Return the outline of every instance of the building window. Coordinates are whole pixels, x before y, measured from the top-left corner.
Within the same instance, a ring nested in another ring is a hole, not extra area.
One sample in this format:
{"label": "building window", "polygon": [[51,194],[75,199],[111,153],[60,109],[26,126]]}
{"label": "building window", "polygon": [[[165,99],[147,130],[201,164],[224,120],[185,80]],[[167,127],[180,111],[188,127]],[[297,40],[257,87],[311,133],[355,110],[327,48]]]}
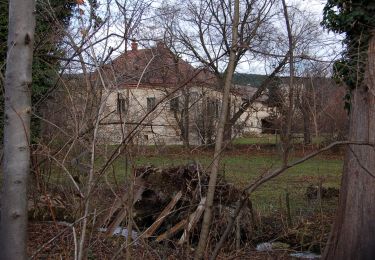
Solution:
{"label": "building window", "polygon": [[214,118],[219,118],[220,114],[220,101],[217,99],[215,99],[210,101],[211,111],[210,113],[212,114]]}
{"label": "building window", "polygon": [[193,103],[197,102],[199,98],[199,93],[195,91],[194,91],[190,93],[190,101]]}
{"label": "building window", "polygon": [[179,98],[177,97],[173,98],[170,101],[170,111],[174,112],[178,112],[179,110]]}
{"label": "building window", "polygon": [[149,112],[153,110],[155,108],[156,104],[156,98],[154,97],[148,97],[147,100],[147,111]]}
{"label": "building window", "polygon": [[119,94],[118,93],[117,102],[117,111],[118,113],[122,113],[122,114],[126,112],[126,99],[124,98]]}
{"label": "building window", "polygon": [[215,99],[214,102],[214,113],[216,118],[219,118],[220,114],[220,101],[217,99]]}
{"label": "building window", "polygon": [[218,99],[213,99],[207,98],[207,103],[208,113],[214,118],[219,118],[220,114],[220,100]]}

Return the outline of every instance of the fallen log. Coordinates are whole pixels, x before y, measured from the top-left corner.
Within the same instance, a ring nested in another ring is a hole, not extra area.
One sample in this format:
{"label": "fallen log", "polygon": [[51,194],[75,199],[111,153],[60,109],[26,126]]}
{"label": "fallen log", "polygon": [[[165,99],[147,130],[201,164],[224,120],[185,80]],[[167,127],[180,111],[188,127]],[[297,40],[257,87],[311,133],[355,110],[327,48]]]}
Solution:
{"label": "fallen log", "polygon": [[156,240],[158,242],[162,241],[170,237],[182,229],[186,225],[187,221],[187,219],[183,219],[170,229],[165,232],[157,237]]}
{"label": "fallen log", "polygon": [[204,210],[205,203],[206,201],[206,197],[203,197],[200,202],[195,212],[189,216],[189,222],[187,226],[184,231],[184,232],[179,240],[178,244],[183,244],[187,238],[189,233],[196,224],[200,219]]}
{"label": "fallen log", "polygon": [[184,219],[182,220],[170,229],[165,232],[157,237],[155,241],[159,242],[166,239],[170,237],[185,227],[184,233],[182,235],[179,241],[179,244],[182,244],[185,240],[189,231],[192,229],[199,220],[204,210],[205,200],[206,202],[206,197],[203,197],[200,202],[196,210],[191,214],[190,214],[188,219]]}
{"label": "fallen log", "polygon": [[[125,218],[127,214],[127,201],[128,193],[125,193],[124,195],[119,198],[115,201],[114,206],[112,206],[109,212],[104,219],[100,222],[100,227],[104,226],[107,222],[111,222],[109,223],[106,234],[108,236],[112,236],[112,235],[114,231],[120,224]],[[141,179],[137,178],[135,181],[135,185],[134,185],[136,190],[135,195],[133,198],[133,205],[142,198],[142,195],[145,189],[143,182]],[[112,219],[116,212],[118,212],[115,217],[113,221],[110,221],[111,217]]]}
{"label": "fallen log", "polygon": [[164,209],[160,214],[157,219],[146,231],[144,235],[145,238],[147,238],[153,235],[155,231],[159,228],[162,223],[167,215],[169,215],[171,211],[180,199],[182,195],[182,193],[180,190],[173,198],[170,202]]}
{"label": "fallen log", "polygon": [[[199,233],[199,224],[201,221],[205,205],[208,182],[209,179],[208,174],[201,170],[197,164],[190,164],[188,165],[161,169],[149,166],[135,169],[135,179],[138,186],[135,190],[132,213],[132,219],[143,235],[142,238],[153,238],[158,242],[168,239],[176,239],[175,243],[180,245],[188,241],[195,242]],[[219,236],[226,225],[232,210],[241,193],[238,189],[226,181],[223,177],[219,176],[214,201],[214,212],[216,220],[212,227],[211,236]],[[111,235],[112,230],[119,226],[127,216],[126,195],[122,196],[118,196],[117,200],[125,201],[125,203],[118,201],[114,208],[108,214],[106,223],[110,222],[108,229],[108,234]],[[233,232],[237,232],[237,241],[243,241],[247,240],[246,234],[251,233],[252,227],[250,226],[251,222],[246,218],[252,213],[247,207],[244,210],[244,218]],[[227,245],[232,248],[233,241]]]}

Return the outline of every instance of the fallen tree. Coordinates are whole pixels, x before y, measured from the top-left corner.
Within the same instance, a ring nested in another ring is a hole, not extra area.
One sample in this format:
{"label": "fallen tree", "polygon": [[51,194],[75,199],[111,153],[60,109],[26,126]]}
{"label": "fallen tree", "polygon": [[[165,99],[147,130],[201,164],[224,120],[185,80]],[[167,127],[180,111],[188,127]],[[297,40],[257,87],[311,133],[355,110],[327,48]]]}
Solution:
{"label": "fallen tree", "polygon": [[[178,244],[182,244],[188,241],[196,243],[199,236],[199,228],[197,224],[201,222],[202,215],[207,194],[209,175],[200,168],[198,164],[193,163],[188,165],[162,169],[151,167],[143,167],[135,170],[132,217],[136,225],[141,232],[140,237],[154,240],[158,242],[168,239],[174,241]],[[217,184],[218,188],[214,198],[213,212],[215,221],[210,231],[210,239],[218,239],[234,211],[241,192],[220,175]],[[117,227],[125,225],[128,207],[127,202],[128,192],[125,191],[122,196],[118,196],[100,222],[100,228],[107,228],[107,235],[111,237]],[[251,203],[247,203],[242,209],[238,227],[232,231],[236,240],[230,241],[227,245],[231,249],[242,240],[248,240],[255,223]],[[236,236],[236,232],[242,236]]]}

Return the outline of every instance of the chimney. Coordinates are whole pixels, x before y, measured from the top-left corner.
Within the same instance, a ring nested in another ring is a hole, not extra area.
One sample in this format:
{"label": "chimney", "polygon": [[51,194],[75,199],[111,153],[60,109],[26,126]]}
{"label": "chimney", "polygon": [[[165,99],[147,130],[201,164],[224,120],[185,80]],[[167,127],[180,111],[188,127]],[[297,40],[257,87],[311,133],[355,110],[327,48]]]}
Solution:
{"label": "chimney", "polygon": [[138,43],[134,40],[132,40],[131,45],[131,50],[133,51],[137,51],[138,47]]}
{"label": "chimney", "polygon": [[165,49],[166,47],[165,43],[161,41],[158,41],[156,45],[157,49]]}

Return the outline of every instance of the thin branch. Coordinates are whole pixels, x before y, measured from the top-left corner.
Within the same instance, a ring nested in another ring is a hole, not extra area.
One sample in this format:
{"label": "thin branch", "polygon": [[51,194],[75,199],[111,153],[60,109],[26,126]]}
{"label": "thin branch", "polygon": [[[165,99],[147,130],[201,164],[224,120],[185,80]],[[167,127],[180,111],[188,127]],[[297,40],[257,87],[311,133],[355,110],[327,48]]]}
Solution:
{"label": "thin branch", "polygon": [[368,174],[372,177],[375,178],[375,175],[364,165],[362,163],[358,157],[358,156],[355,152],[351,147],[352,146],[348,145],[349,149],[353,155],[357,162],[360,167]]}
{"label": "thin branch", "polygon": [[362,145],[375,147],[375,143],[368,142],[352,141],[338,141],[334,142],[327,146],[314,152],[313,152],[306,156],[282,167],[275,170],[267,175],[267,174],[261,176],[256,180],[252,183],[247,186],[242,192],[241,198],[238,202],[234,213],[231,217],[224,232],[219,241],[216,245],[211,257],[209,258],[212,260],[216,259],[217,255],[218,255],[219,251],[226,240],[234,224],[236,219],[248,198],[248,196],[264,183],[276,177],[288,169],[298,165],[322,153],[331,149],[336,146],[343,145]]}

